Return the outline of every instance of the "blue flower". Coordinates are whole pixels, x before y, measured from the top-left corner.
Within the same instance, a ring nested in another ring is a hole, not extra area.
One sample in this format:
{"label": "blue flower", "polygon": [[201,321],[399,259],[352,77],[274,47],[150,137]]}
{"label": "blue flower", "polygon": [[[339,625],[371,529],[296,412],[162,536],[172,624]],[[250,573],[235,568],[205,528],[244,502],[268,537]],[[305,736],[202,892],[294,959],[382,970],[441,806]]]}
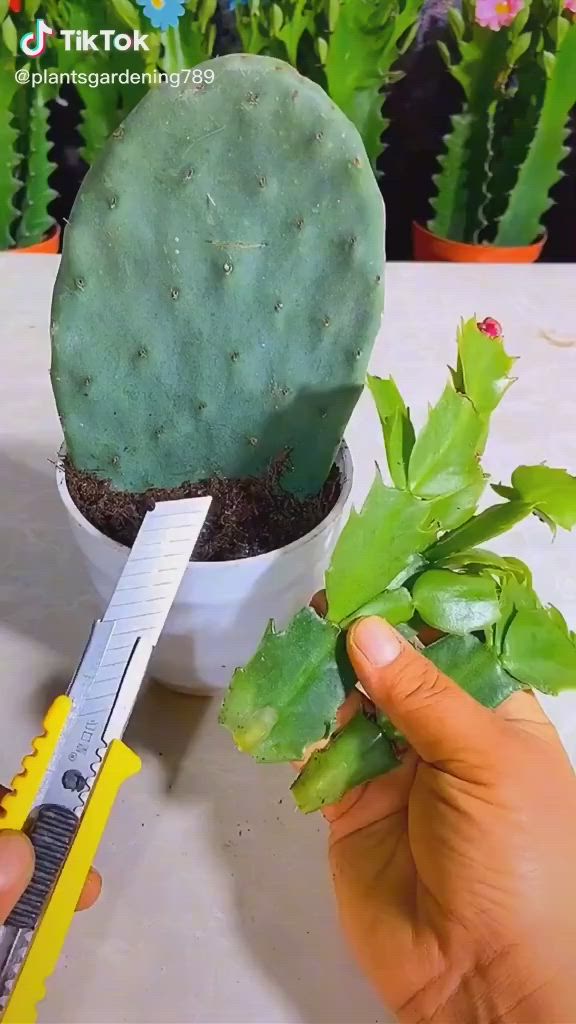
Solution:
{"label": "blue flower", "polygon": [[137,0],[138,5],[142,7],[144,15],[149,19],[154,27],[163,31],[171,27],[176,27],[179,19],[184,12],[184,0]]}

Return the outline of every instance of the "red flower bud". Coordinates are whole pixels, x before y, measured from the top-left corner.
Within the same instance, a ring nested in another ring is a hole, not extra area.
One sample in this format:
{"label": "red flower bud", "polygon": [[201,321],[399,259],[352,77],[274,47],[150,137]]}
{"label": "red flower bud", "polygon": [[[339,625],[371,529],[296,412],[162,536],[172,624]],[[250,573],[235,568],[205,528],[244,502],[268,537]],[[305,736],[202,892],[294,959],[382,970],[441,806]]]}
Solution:
{"label": "red flower bud", "polygon": [[478,329],[488,336],[494,339],[502,337],[503,332],[501,324],[495,319],[491,317],[487,317],[482,322],[477,323]]}

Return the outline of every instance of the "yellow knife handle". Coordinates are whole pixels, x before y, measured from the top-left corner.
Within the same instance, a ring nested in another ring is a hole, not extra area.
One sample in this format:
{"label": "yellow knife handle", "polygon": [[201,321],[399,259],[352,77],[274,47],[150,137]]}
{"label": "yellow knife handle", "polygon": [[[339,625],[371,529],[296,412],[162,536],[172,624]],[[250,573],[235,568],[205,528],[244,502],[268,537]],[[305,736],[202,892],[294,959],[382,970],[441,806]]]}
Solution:
{"label": "yellow knife handle", "polygon": [[43,721],[43,734],[32,741],[32,752],[23,759],[21,770],[12,781],[10,791],[4,798],[0,804],[3,813],[0,817],[0,829],[21,830],[26,822],[33,807],[48,766],[56,747],[72,706],[72,700],[67,696],[63,695],[56,698]]}
{"label": "yellow knife handle", "polygon": [[113,740],[109,746],[97,777],[92,788],[76,834],[57,881],[34,934],[23,965],[10,995],[2,1020],[4,1024],[34,1024],[37,1018],[35,1010],[45,995],[45,983],[56,967],[80,895],[121,784],[140,770],[141,762],[137,755],[120,740]]}

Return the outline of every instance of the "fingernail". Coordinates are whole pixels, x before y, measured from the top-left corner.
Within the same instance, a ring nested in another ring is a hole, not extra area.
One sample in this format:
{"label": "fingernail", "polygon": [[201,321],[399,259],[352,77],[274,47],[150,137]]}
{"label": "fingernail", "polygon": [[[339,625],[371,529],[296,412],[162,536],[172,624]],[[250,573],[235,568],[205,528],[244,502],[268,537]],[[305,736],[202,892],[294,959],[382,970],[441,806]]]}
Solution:
{"label": "fingernail", "polygon": [[32,856],[30,842],[24,834],[18,831],[7,830],[0,832],[0,890],[6,890],[18,883],[27,876],[32,864]]}
{"label": "fingernail", "polygon": [[369,617],[356,624],[353,628],[353,635],[352,639],[355,646],[366,659],[375,667],[383,667],[391,664],[399,656],[401,649],[400,641],[394,629],[381,619],[377,617]]}

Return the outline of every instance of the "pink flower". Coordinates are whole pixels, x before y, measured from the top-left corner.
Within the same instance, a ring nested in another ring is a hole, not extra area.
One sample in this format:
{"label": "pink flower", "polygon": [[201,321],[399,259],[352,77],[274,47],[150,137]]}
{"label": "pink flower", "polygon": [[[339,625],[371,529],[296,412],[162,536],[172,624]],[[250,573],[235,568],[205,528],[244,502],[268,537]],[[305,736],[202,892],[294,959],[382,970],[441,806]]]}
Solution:
{"label": "pink flower", "polygon": [[501,338],[503,333],[500,323],[495,319],[491,317],[486,317],[483,321],[478,323],[477,325],[480,331],[494,339]]}
{"label": "pink flower", "polygon": [[572,13],[576,14],[576,0],[564,0],[564,10],[568,11]]}
{"label": "pink flower", "polygon": [[[516,16],[523,7],[523,0],[477,0],[475,13],[476,21],[480,26],[496,31],[511,24]],[[576,0],[565,0],[566,4],[576,4]]]}

